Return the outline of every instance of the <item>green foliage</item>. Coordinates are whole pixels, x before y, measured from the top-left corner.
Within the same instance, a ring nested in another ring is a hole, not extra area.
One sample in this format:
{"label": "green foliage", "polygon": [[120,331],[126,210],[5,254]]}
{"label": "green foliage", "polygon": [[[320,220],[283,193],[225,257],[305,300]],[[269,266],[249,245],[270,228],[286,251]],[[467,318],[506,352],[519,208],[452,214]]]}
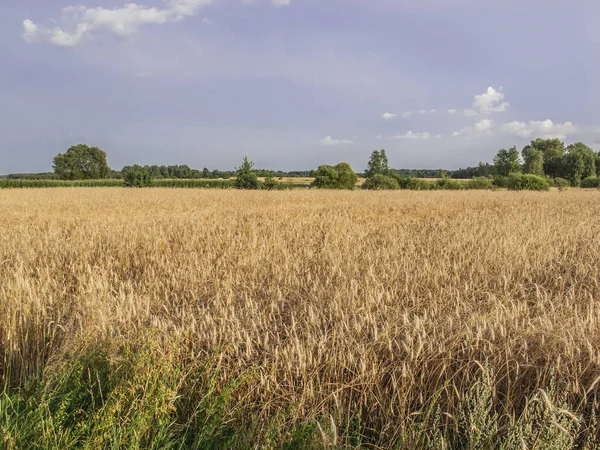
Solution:
{"label": "green foliage", "polygon": [[370,178],[376,175],[388,175],[390,170],[388,160],[385,149],[379,150],[373,150],[366,170],[364,174],[366,178]]}
{"label": "green foliage", "polygon": [[546,175],[552,178],[560,177],[562,174],[562,159],[565,153],[565,147],[563,142],[558,139],[536,139],[523,149],[523,152],[527,152],[535,150],[543,152],[543,170]]}
{"label": "green foliage", "polygon": [[568,189],[570,186],[570,182],[567,180],[559,177],[559,178],[552,179],[551,178],[552,182],[551,184],[555,187],[556,187],[561,191]]}
{"label": "green foliage", "polygon": [[491,178],[480,176],[482,177],[475,177],[471,179],[469,184],[471,189],[488,190],[492,190],[496,188]]}
{"label": "green foliage", "polygon": [[407,190],[428,190],[432,189],[431,183],[421,179],[403,176],[395,177],[398,182],[400,189]]}
{"label": "green foliage", "polygon": [[508,177],[508,190],[526,190],[545,191],[549,190],[550,185],[548,181],[544,178],[536,175],[512,173]]}
{"label": "green foliage", "polygon": [[0,189],[27,188],[45,188],[68,187],[124,187],[124,181],[120,179],[109,179],[87,180],[50,180],[6,179],[0,179]]}
{"label": "green foliage", "polygon": [[435,181],[435,189],[446,190],[462,190],[466,187],[465,183],[447,178],[443,178]]}
{"label": "green foliage", "polygon": [[96,147],[90,147],[84,144],[79,144],[69,148],[66,153],[57,155],[54,159],[53,169],[59,178],[65,180],[76,180],[99,179],[108,178],[110,171],[107,161],[105,152]]}
{"label": "green foliage", "polygon": [[260,189],[260,184],[258,178],[254,170],[254,162],[249,160],[247,156],[245,156],[242,165],[236,169],[236,175],[235,186],[239,189],[244,189],[249,190]]}
{"label": "green foliage", "polygon": [[152,182],[152,176],[150,171],[148,167],[144,167],[137,165],[132,166],[128,166],[124,167],[122,171],[124,179],[124,185],[128,187],[138,187],[138,188],[151,186]]}
{"label": "green foliage", "polygon": [[399,183],[395,178],[387,176],[380,174],[376,174],[366,180],[362,187],[363,189],[370,190],[394,190],[399,189]]}
{"label": "green foliage", "polygon": [[342,162],[333,167],[329,165],[319,166],[316,173],[315,179],[311,185],[318,188],[325,189],[354,189],[355,185],[358,180],[358,176],[352,169],[348,163]]}
{"label": "green foliage", "polygon": [[276,181],[272,173],[269,173],[265,178],[263,185],[264,189],[269,190],[274,190],[279,189],[279,187],[280,183]]}
{"label": "green foliage", "polygon": [[497,154],[494,158],[494,164],[497,175],[504,176],[508,176],[509,174],[519,172],[521,168],[520,162],[520,158],[519,153],[515,146],[507,150],[503,149],[499,150]]}
{"label": "green foliage", "polygon": [[528,144],[522,151],[523,162],[524,160],[522,171],[526,174],[531,174],[540,176],[544,176],[544,155],[542,151]]}
{"label": "green foliage", "polygon": [[582,179],[594,176],[596,176],[596,155],[591,148],[580,142],[567,146],[567,152],[562,158],[562,175],[571,182],[572,186],[580,186]]}
{"label": "green foliage", "polygon": [[494,186],[501,188],[508,188],[509,186],[509,177],[507,176],[499,176],[497,175],[493,177],[492,182]]}
{"label": "green foliage", "polygon": [[581,185],[582,188],[588,188],[586,189],[593,188],[600,188],[600,177],[593,176],[595,177],[588,177],[582,180]]}

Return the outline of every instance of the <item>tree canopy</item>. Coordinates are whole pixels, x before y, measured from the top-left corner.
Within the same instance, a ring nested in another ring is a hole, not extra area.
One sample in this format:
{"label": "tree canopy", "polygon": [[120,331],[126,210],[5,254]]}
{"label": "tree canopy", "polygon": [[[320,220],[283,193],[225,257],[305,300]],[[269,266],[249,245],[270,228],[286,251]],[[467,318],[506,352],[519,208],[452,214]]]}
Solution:
{"label": "tree canopy", "polygon": [[333,189],[353,189],[358,181],[358,175],[354,172],[349,164],[344,162],[341,162],[334,167],[327,165],[320,165],[317,171],[315,179],[311,185],[318,188]]}
{"label": "tree canopy", "polygon": [[385,149],[379,150],[373,150],[368,164],[367,168],[364,173],[365,177],[370,178],[376,175],[388,175],[389,171],[389,164]]}
{"label": "tree canopy", "polygon": [[60,153],[55,157],[53,167],[56,174],[60,179],[69,180],[100,179],[109,177],[110,169],[107,163],[107,157],[106,153],[97,147],[90,147],[84,144],[79,144],[69,148],[64,154]]}
{"label": "tree canopy", "polygon": [[515,146],[507,150],[502,149],[498,152],[494,159],[494,163],[496,170],[497,174],[503,176],[507,176],[512,173],[520,172],[521,168],[520,159],[519,153]]}

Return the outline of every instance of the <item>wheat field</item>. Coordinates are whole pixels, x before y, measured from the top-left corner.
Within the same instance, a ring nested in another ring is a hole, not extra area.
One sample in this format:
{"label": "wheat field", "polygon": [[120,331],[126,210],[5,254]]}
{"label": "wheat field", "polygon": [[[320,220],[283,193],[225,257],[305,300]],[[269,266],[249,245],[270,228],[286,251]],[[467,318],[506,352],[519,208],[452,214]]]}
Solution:
{"label": "wheat field", "polygon": [[0,376],[4,384],[0,404],[0,448],[403,448],[534,449],[599,448],[600,427],[597,420],[600,371],[600,192],[575,190],[542,193],[488,192],[241,191],[95,188],[0,191]]}

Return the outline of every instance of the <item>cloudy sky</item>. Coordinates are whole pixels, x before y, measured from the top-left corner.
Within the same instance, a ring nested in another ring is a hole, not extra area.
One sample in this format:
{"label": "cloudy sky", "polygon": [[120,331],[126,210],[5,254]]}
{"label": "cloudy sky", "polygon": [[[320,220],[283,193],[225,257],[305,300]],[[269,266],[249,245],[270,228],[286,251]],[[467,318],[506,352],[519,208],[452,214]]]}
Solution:
{"label": "cloudy sky", "polygon": [[559,137],[569,142],[582,140],[600,151],[600,24],[600,2],[593,0],[293,0],[141,0],[137,4],[116,0],[0,0],[0,173],[51,170],[52,157],[76,142],[99,146],[108,153],[110,166],[118,169],[127,164],[187,164],[196,168],[234,168],[246,153],[262,168],[311,169],[322,163],[350,162],[356,170],[364,170],[371,149],[387,148],[391,164],[399,168],[456,168],[490,160],[499,147],[521,146],[534,137]]}

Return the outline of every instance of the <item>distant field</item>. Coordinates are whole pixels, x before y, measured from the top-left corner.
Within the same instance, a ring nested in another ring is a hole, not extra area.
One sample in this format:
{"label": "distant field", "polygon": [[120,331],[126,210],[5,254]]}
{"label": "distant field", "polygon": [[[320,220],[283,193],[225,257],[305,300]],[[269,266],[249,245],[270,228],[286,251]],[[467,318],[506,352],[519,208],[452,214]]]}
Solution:
{"label": "distant field", "polygon": [[0,190],[0,375],[4,388],[0,395],[0,449],[50,448],[181,449],[271,448],[592,449],[599,445],[600,343],[600,191],[571,190],[564,192],[467,192],[263,191],[82,188],[78,189]]}

